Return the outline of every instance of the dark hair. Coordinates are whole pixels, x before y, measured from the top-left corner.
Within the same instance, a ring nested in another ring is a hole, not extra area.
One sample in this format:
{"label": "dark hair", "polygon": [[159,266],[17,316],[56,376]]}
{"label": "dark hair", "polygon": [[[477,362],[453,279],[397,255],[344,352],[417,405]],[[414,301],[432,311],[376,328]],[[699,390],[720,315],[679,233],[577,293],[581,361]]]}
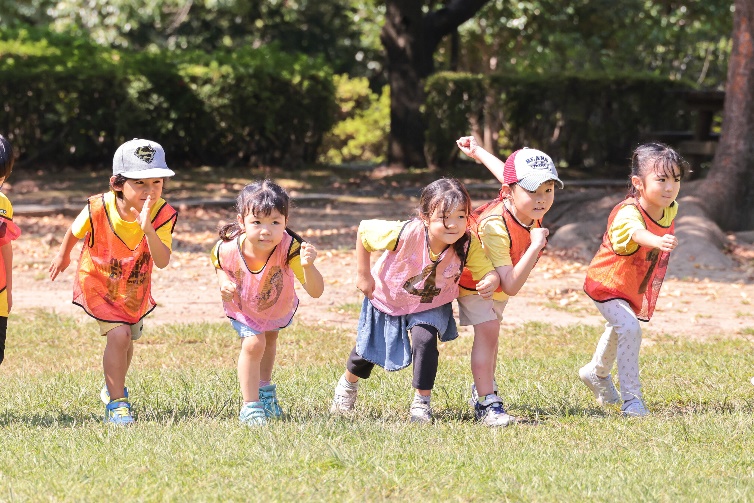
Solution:
{"label": "dark hair", "polygon": [[113,191],[116,195],[117,198],[122,199],[123,195],[122,190],[117,189],[116,186],[122,187],[124,183],[128,180],[126,177],[121,174],[116,174],[118,175],[113,175],[113,178],[111,178],[110,186]]}
{"label": "dark hair", "polygon": [[[240,192],[236,200],[236,211],[242,218],[251,213],[255,215],[260,215],[267,216],[274,210],[276,210],[287,219],[289,207],[289,197],[286,191],[281,187],[269,179],[264,179],[266,180],[254,182],[244,187]],[[219,231],[220,238],[224,241],[229,241],[241,234],[242,228],[238,222],[233,222],[222,227]]]}
{"label": "dark hair", "polygon": [[[443,222],[445,226],[445,214],[459,207],[463,209],[467,215],[471,215],[471,199],[466,189],[461,182],[453,178],[442,178],[427,185],[421,192],[418,211],[420,217],[428,221],[432,214],[437,210],[439,214],[443,215]],[[461,259],[462,263],[465,263],[467,245],[470,239],[468,229],[461,238],[453,244],[454,249],[456,253]]]}
{"label": "dark hair", "polygon": [[[691,171],[688,162],[679,154],[669,146],[661,143],[655,143],[653,142],[640,145],[634,151],[631,160],[631,170],[629,182],[634,175],[642,179],[651,172],[670,178],[675,177],[674,168],[679,168],[681,180]],[[638,194],[635,188],[631,182],[628,195],[635,198]]]}
{"label": "dark hair", "polygon": [[13,148],[10,142],[4,136],[0,134],[0,177],[4,177],[6,178],[10,176],[15,160]]}

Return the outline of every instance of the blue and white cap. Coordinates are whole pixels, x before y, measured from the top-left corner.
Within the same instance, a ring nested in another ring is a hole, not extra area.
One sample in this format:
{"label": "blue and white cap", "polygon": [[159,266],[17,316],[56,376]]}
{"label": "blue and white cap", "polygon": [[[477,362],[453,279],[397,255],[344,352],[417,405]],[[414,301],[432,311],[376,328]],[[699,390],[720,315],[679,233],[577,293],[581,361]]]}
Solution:
{"label": "blue and white cap", "polygon": [[113,175],[121,175],[130,179],[158,178],[171,177],[176,174],[167,167],[164,150],[161,145],[153,141],[135,138],[121,145],[116,151],[113,160]]}

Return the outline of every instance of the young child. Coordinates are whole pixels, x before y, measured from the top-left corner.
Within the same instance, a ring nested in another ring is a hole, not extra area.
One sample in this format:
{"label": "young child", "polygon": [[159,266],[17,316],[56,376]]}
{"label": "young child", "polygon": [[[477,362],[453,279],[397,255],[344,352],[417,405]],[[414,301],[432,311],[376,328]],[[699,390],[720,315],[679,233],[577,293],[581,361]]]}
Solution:
{"label": "young child", "polygon": [[[476,238],[471,237],[467,231],[467,220],[470,209],[470,198],[462,184],[454,179],[439,179],[424,188],[420,197],[418,217],[408,221],[394,222],[379,220],[365,220],[360,223],[356,245],[357,267],[357,288],[365,294],[358,326],[357,341],[347,361],[346,370],[336,385],[331,413],[347,413],[353,410],[356,398],[358,380],[368,378],[375,364],[391,371],[402,369],[413,362],[413,386],[416,391],[410,410],[411,421],[426,423],[432,420],[430,401],[438,366],[438,336],[443,342],[455,339],[458,335],[452,312],[452,301],[458,296],[458,281],[465,262],[478,282],[477,289],[482,296],[489,297],[500,281]],[[370,252],[385,251],[370,272]]]}
{"label": "young child", "polygon": [[238,416],[242,423],[253,426],[265,424],[268,418],[278,418],[282,416],[276,393],[276,385],[271,383],[279,329],[289,326],[298,305],[298,299],[294,290],[294,275],[309,295],[315,298],[320,297],[324,289],[323,277],[314,265],[317,254],[316,248],[287,228],[289,205],[289,197],[283,188],[269,180],[248,184],[237,197],[237,221],[223,227],[220,231],[221,239],[212,250],[212,259],[216,270],[225,312],[242,341],[238,362],[238,376],[244,403]]}
{"label": "young child", "polygon": [[649,413],[642,400],[638,363],[641,335],[639,320],[647,322],[651,318],[667,267],[670,252],[678,245],[674,234],[674,220],[678,211],[677,197],[681,180],[688,169],[686,161],[668,146],[656,143],[640,145],[633,153],[631,165],[631,187],[627,198],[614,207],[608,219],[607,229],[599,249],[588,269],[584,289],[607,321],[605,331],[600,339],[591,362],[579,370],[580,379],[592,391],[599,405],[618,404],[621,400],[611,378],[610,371],[616,358],[623,403],[620,411],[627,416],[645,416]]}
{"label": "young child", "polygon": [[502,184],[499,197],[475,210],[470,225],[471,232],[478,236],[486,253],[500,277],[500,286],[489,300],[476,294],[474,281],[469,271],[465,270],[460,280],[461,290],[458,300],[461,325],[474,325],[474,339],[471,355],[471,367],[474,380],[471,402],[477,418],[486,426],[507,426],[513,420],[504,410],[494,378],[497,356],[500,325],[508,298],[517,294],[527,279],[547,242],[548,229],[541,227],[541,220],[553,204],[555,187],[563,187],[551,158],[539,150],[526,148],[515,151],[507,159],[505,163],[478,145],[473,136],[457,139],[457,144],[463,153],[485,165]]}
{"label": "young child", "polygon": [[[0,191],[0,364],[2,364],[4,357],[8,317],[12,307],[12,264],[13,260],[12,241],[18,238],[21,232],[18,226],[12,221],[13,215],[12,205],[6,196]],[[0,134],[0,188],[10,175],[15,161],[12,145],[4,136]]]}
{"label": "young child", "polygon": [[142,336],[143,319],[156,305],[151,294],[151,276],[153,265],[161,269],[168,265],[172,250],[172,233],[178,214],[161,196],[166,178],[175,174],[167,167],[163,148],[152,140],[134,139],[120,146],[115,152],[109,192],[90,197],[88,203],[65,234],[58,254],[53,259],[48,272],[52,281],[70,265],[70,253],[78,241],[85,237],[74,282],[73,302],[98,321],[100,334],[107,337],[103,360],[105,384],[101,397],[105,403],[105,422],[118,425],[128,425],[134,422],[125,381],[133,354],[133,342]]}

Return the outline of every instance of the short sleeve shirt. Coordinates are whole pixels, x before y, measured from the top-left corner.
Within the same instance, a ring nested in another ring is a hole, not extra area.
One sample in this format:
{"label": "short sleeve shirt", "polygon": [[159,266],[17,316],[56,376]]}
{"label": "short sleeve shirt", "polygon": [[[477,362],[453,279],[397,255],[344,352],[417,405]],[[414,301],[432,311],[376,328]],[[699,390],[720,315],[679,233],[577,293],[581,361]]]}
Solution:
{"label": "short sleeve shirt", "polygon": [[[643,229],[647,229],[640,211],[636,206],[632,205],[626,205],[619,209],[608,232],[615,253],[621,255],[629,255],[637,251],[639,246],[632,238],[633,234],[638,230]],[[665,209],[663,216],[657,223],[664,227],[669,227],[672,223],[678,212],[678,203],[674,201],[669,207]]]}

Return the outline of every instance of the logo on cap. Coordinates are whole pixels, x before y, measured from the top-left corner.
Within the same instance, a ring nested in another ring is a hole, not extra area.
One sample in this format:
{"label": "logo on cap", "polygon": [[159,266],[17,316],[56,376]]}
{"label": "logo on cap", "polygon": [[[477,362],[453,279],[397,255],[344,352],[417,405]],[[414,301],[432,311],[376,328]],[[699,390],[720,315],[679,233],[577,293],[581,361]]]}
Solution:
{"label": "logo on cap", "polygon": [[145,146],[140,146],[134,151],[134,155],[145,163],[150,164],[153,160],[157,151],[149,145]]}
{"label": "logo on cap", "polygon": [[535,155],[526,159],[526,163],[530,168],[535,169],[550,170],[552,162],[549,157],[544,156],[540,155]]}

